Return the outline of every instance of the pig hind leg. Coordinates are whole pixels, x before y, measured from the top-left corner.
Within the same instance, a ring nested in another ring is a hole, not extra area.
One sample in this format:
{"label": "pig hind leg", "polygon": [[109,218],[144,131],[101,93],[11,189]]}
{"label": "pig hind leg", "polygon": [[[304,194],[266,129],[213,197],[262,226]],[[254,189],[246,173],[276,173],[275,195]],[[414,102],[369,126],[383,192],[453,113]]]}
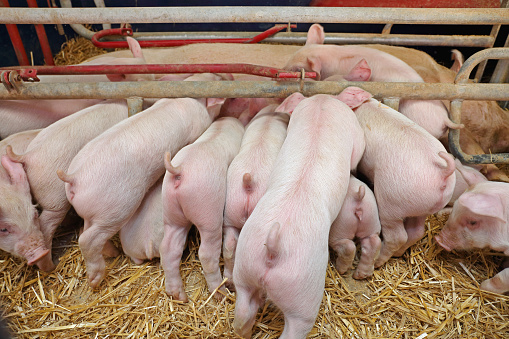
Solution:
{"label": "pig hind leg", "polygon": [[425,222],[426,216],[422,217],[409,217],[404,221],[405,229],[407,233],[407,240],[405,244],[398,250],[394,254],[394,256],[401,256],[405,251],[419,240],[424,237],[425,231]]}
{"label": "pig hind leg", "polygon": [[352,265],[353,261],[355,257],[356,249],[356,245],[352,240],[348,239],[342,239],[330,245],[337,254],[336,265],[337,270],[340,274],[344,274]]}
{"label": "pig hind leg", "polygon": [[380,252],[381,242],[380,237],[376,234],[371,235],[371,236],[361,239],[361,253],[359,262],[356,270],[353,275],[353,279],[364,279],[372,275],[374,270],[374,263]]}
{"label": "pig hind leg", "polygon": [[263,299],[259,290],[255,290],[241,286],[237,286],[236,301],[235,303],[234,320],[233,326],[236,333],[244,338],[251,338],[252,329],[256,320],[256,314],[263,303]]}
{"label": "pig hind leg", "polygon": [[228,279],[226,284],[230,289],[234,290],[234,283],[232,279],[236,248],[240,231],[236,227],[230,226],[224,226],[223,256],[224,262],[224,277]]}
{"label": "pig hind leg", "polygon": [[185,293],[182,279],[180,275],[180,265],[181,259],[186,243],[188,233],[192,225],[190,223],[185,226],[172,224],[165,224],[164,236],[160,246],[161,263],[165,274],[165,285],[166,293],[176,299],[186,302],[188,301],[186,293]]}
{"label": "pig hind leg", "polygon": [[89,280],[90,286],[94,288],[98,286],[105,276],[105,269],[106,267],[103,255],[103,251],[108,241],[121,227],[118,228],[111,225],[106,225],[90,224],[90,221],[85,220],[84,232],[79,236],[79,245],[87,266],[87,275]]}
{"label": "pig hind leg", "polygon": [[480,284],[481,289],[492,292],[502,294],[505,292],[509,291],[509,269],[507,268],[500,272],[492,278],[484,281]]}
{"label": "pig hind leg", "polygon": [[[222,279],[219,263],[221,253],[222,237],[222,219],[220,216],[219,220],[204,227],[198,224],[196,225],[200,233],[200,237],[201,241],[198,254],[202,267],[210,292],[212,292],[221,285]],[[220,298],[222,294],[216,293],[215,297]],[[225,287],[221,286],[220,290],[225,291]]]}
{"label": "pig hind leg", "polygon": [[[408,236],[404,226],[403,220],[400,219],[394,220],[385,221],[382,215],[380,218],[382,226],[383,241],[381,247],[380,254],[375,262],[375,267],[380,267],[392,257],[394,253],[400,249],[407,241]],[[380,209],[381,211],[384,209]]]}

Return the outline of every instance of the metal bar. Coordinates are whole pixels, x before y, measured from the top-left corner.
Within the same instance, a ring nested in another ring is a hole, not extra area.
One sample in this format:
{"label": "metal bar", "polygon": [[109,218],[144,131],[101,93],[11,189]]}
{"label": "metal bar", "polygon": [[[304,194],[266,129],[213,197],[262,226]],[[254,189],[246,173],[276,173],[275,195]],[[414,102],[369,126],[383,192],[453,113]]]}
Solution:
{"label": "metal bar", "polygon": [[474,54],[468,58],[458,72],[455,79],[455,83],[464,83],[468,82],[471,73],[474,67],[481,62],[488,59],[509,59],[509,48],[491,48],[484,50],[480,51]]}
{"label": "metal bar", "polygon": [[[59,75],[100,74],[158,74],[181,73],[227,73],[250,74],[273,78],[302,78],[302,72],[292,72],[271,67],[249,64],[238,63],[236,64],[156,64],[134,65],[79,65],[57,66],[43,66],[22,68],[10,67],[0,68],[0,70],[14,70],[19,72],[20,76],[24,79],[31,78],[35,78],[39,75]],[[316,78],[316,72],[304,72],[304,77],[309,78]]]}
{"label": "metal bar", "polygon": [[[471,35],[467,36],[455,35],[423,35],[401,34],[384,34],[362,33],[327,33],[324,44],[386,44],[412,46],[443,46],[466,47],[492,47],[494,41],[493,37],[485,35]],[[166,33],[162,32],[135,32],[132,36],[141,43],[142,41],[161,40],[163,39],[168,40],[172,39],[176,40],[193,39],[222,39],[228,37],[239,39],[244,39],[252,36],[256,33],[250,32],[170,32]],[[292,32],[288,33],[284,32],[280,32],[275,35],[264,40],[264,42],[270,42],[286,44],[304,44],[306,41],[307,33]],[[110,39],[114,42],[119,39]]]}
{"label": "metal bar", "polygon": [[326,94],[338,94],[345,88],[349,86],[357,86],[373,94],[376,98],[393,97],[412,99],[438,99],[505,100],[509,99],[509,84],[477,84],[471,83],[463,84],[435,83],[395,83],[373,82],[342,82],[320,81],[288,81],[222,81],[210,82],[174,81],[118,82],[81,83],[24,83],[18,86],[19,91],[11,93],[5,88],[0,88],[0,99],[73,99],[78,98],[121,99],[136,96],[148,98],[179,97],[191,97],[195,98],[212,97],[228,98],[249,97],[276,97],[283,98],[295,92],[302,92],[306,97],[321,93]]}
{"label": "metal bar", "polygon": [[[45,30],[44,26],[41,24],[36,24],[34,25],[36,32],[46,65],[54,65],[53,55],[48,40]],[[38,6],[36,0],[27,0],[27,3],[30,8],[38,8]]]}
{"label": "metal bar", "polygon": [[330,23],[368,23],[383,24],[387,23],[398,24],[475,24],[482,25],[509,24],[509,9],[503,8],[478,8],[474,9],[438,8],[367,8],[344,7],[340,8],[332,7],[324,11],[323,8],[292,6],[288,7],[274,6],[266,7],[244,6],[219,7],[138,7],[134,10],[127,7],[105,8],[39,8],[35,9],[13,8],[5,8],[0,13],[0,23],[7,24],[96,24],[128,22],[132,23],[173,23],[252,22],[307,23],[311,22]]}
{"label": "metal bar", "polygon": [[[6,28],[15,52],[19,65],[23,66],[26,65],[30,65],[25,49],[18,30],[17,25],[13,24],[7,24]],[[8,0],[0,0],[0,7],[10,7]]]}
{"label": "metal bar", "polygon": [[[500,163],[509,164],[509,153],[488,154],[470,155],[463,152],[460,145],[460,130],[449,129],[449,146],[451,153],[463,163],[474,164],[483,164]],[[459,124],[461,120],[461,110],[462,100],[453,100],[451,103],[451,111],[450,109],[451,120]]]}
{"label": "metal bar", "polygon": [[[275,25],[275,26],[261,33],[254,33],[253,36],[242,38],[232,38],[210,39],[183,39],[179,40],[175,39],[167,40],[162,39],[160,40],[140,40],[139,43],[141,47],[167,47],[178,46],[197,43],[257,43],[287,27],[287,25]],[[131,28],[120,28],[118,29],[109,29],[100,31],[94,34],[91,40],[96,47],[105,48],[128,48],[128,44],[125,40],[109,41],[101,41],[100,39],[107,36],[117,35],[124,36],[132,36],[133,32]],[[296,28],[296,25],[291,25],[292,28]]]}

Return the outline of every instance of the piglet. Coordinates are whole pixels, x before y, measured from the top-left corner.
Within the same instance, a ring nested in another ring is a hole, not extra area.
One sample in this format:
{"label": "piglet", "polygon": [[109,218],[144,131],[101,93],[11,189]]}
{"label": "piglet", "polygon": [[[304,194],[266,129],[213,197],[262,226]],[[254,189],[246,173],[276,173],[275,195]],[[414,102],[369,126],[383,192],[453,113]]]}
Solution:
{"label": "piglet", "polygon": [[[325,34],[322,26],[314,24],[309,29],[305,46],[295,53],[284,68],[290,70],[297,71],[303,68],[307,71],[313,71],[319,74],[318,79],[325,79],[335,75],[343,75],[346,80],[351,81],[413,82],[424,82],[417,72],[403,61],[392,55],[376,49],[360,46],[349,46],[323,45]],[[459,129],[464,125],[453,123],[448,117],[448,112],[443,103],[437,100],[400,100],[399,111],[417,123],[437,138],[441,139],[446,136],[449,128]]]}
{"label": "piglet", "polygon": [[370,188],[364,183],[351,175],[347,193],[339,214],[332,224],[329,236],[329,246],[337,252],[336,268],[340,274],[344,274],[351,266],[355,256],[356,246],[352,239],[356,238],[360,239],[361,251],[360,260],[357,268],[353,275],[354,279],[363,279],[373,275],[374,264],[381,247],[381,241],[379,236],[381,229],[376,200],[374,195]]}
{"label": "piglet", "polygon": [[[103,101],[99,99],[49,99],[47,100],[0,100],[0,118],[2,122],[0,125],[0,138],[4,138],[11,134],[26,130],[46,127],[56,121],[69,115],[91,106]],[[154,80],[153,74],[109,74],[107,75],[64,75],[60,76],[56,75],[39,76],[42,83],[90,82],[121,81]],[[137,64],[146,64],[144,57],[139,44],[134,38],[127,37],[127,41],[133,57],[126,58],[108,57],[101,57],[91,61],[85,62],[80,65],[114,65]]]}
{"label": "piglet", "polygon": [[226,179],[228,167],[239,150],[244,128],[237,118],[225,117],[214,121],[211,125],[194,143],[183,148],[177,153],[171,161],[169,153],[166,154],[165,161],[166,172],[162,190],[163,202],[164,236],[160,246],[161,260],[166,278],[166,293],[178,300],[188,301],[179,272],[180,261],[186,242],[187,235],[192,225],[196,226],[200,234],[201,242],[198,254],[210,292],[219,287],[222,281],[219,262],[221,252],[222,236],[223,214],[226,195]]}
{"label": "piglet", "polygon": [[[509,223],[507,213],[509,209],[509,183],[495,182],[486,181],[469,173],[462,172],[463,177],[471,187],[456,200],[451,213],[443,229],[435,238],[440,245],[447,251],[456,250],[469,250],[477,248],[489,248],[496,251],[500,251],[509,257]],[[481,289],[497,293],[503,293],[509,291],[509,268],[506,268],[492,278],[482,282]]]}
{"label": "piglet", "polygon": [[313,326],[322,300],[328,259],[328,240],[330,226],[338,214],[346,194],[351,170],[355,168],[365,150],[363,132],[355,116],[349,107],[331,96],[319,94],[305,100],[299,92],[289,96],[290,102],[299,96],[301,101],[295,108],[286,106],[286,99],[276,111],[287,112],[293,111],[288,127],[287,136],[276,159],[266,192],[261,198],[244,225],[238,240],[233,277],[237,294],[236,298],[234,326],[236,333],[246,338],[250,337],[258,309],[268,296],[284,313],[285,325],[281,338],[305,338]]}
{"label": "piglet", "polygon": [[[439,141],[417,124],[398,112],[374,99],[370,99],[354,109],[357,117],[364,131],[366,140],[366,149],[358,169],[363,174],[373,183],[382,229],[383,241],[380,254],[375,263],[376,267],[382,266],[392,255],[401,256],[406,249],[424,236],[425,227],[424,223],[427,216],[440,210],[450,201],[455,185],[455,168],[454,159]],[[340,99],[351,105],[358,105],[357,96],[365,92],[361,88],[349,87],[340,94]]]}
{"label": "piglet", "polygon": [[[11,179],[9,185],[2,185],[3,193],[0,197],[0,207],[2,211],[2,218],[6,221],[4,237],[9,236],[13,239],[19,239],[29,234],[40,237],[36,243],[47,254],[36,258],[29,259],[29,264],[36,263],[41,270],[48,271],[53,269],[54,265],[51,259],[51,247],[53,236],[57,227],[62,221],[70,208],[70,204],[67,200],[63,183],[59,180],[56,173],[57,169],[66,168],[77,153],[87,142],[118,122],[127,118],[127,106],[124,100],[117,100],[102,103],[92,106],[56,122],[41,131],[30,143],[23,154],[15,154],[9,145],[6,149],[7,154],[2,157],[2,164]],[[38,213],[33,201],[37,203],[42,212]]]}
{"label": "piglet", "polygon": [[269,178],[274,162],[285,139],[289,117],[288,113],[280,113],[275,111],[278,105],[269,105],[258,112],[247,126],[241,144],[239,153],[233,160],[228,169],[226,198],[223,227],[224,239],[223,245],[224,275],[228,279],[227,286],[233,289],[232,274],[235,257],[235,252],[238,236],[244,224],[259,200],[266,190]]}
{"label": "piglet", "polygon": [[[59,176],[65,183],[67,197],[77,212],[84,220],[84,231],[79,238],[79,244],[87,266],[87,276],[92,287],[97,287],[105,276],[105,263],[101,251],[109,239],[121,229],[135,212],[141,203],[146,192],[166,171],[162,160],[166,151],[174,154],[184,146],[196,140],[211,123],[213,119],[219,112],[223,99],[205,99],[179,98],[177,99],[161,99],[152,106],[118,124],[90,142],[78,153],[69,166],[67,173],[60,171]],[[220,78],[212,74],[199,74],[185,80],[216,80]]]}

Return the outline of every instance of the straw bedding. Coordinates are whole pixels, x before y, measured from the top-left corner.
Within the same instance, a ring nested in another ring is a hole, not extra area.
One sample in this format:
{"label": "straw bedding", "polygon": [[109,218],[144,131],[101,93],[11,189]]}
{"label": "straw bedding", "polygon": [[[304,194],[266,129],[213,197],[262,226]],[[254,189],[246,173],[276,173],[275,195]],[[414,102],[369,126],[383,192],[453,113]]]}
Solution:
{"label": "straw bedding", "polygon": [[[85,265],[77,243],[77,229],[82,221],[72,217],[57,235],[54,244],[59,263],[54,272],[46,273],[27,266],[26,262],[0,251],[0,302],[2,314],[14,336],[20,338],[236,338],[232,328],[234,311],[235,293],[229,293],[221,302],[210,297],[198,258],[199,237],[194,228],[189,237],[187,249],[182,257],[181,272],[190,301],[186,304],[172,300],[164,293],[164,274],[158,259],[137,266],[124,255],[107,260],[107,276],[98,289],[91,289],[86,279]],[[487,251],[459,252],[447,253],[440,248],[433,238],[443,226],[447,217],[434,216],[428,217],[426,236],[400,258],[393,258],[381,268],[375,270],[373,277],[362,282],[351,279],[352,269],[346,275],[340,276],[331,263],[328,267],[325,291],[320,311],[309,337],[316,338],[509,338],[509,314],[508,297],[479,290],[479,283],[495,274],[504,256]],[[284,325],[282,313],[268,301],[258,314],[252,338],[278,338]],[[87,54],[82,60],[72,59],[69,63],[78,63],[91,56]],[[71,54],[64,50],[56,58]]]}

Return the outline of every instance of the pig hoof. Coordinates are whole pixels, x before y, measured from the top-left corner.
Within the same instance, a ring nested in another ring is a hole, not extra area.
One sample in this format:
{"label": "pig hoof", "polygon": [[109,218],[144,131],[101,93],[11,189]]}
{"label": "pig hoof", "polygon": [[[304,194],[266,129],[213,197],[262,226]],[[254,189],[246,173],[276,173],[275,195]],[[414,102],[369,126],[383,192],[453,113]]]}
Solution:
{"label": "pig hoof", "polygon": [[188,303],[188,299],[186,293],[182,291],[174,292],[168,292],[168,291],[166,292],[168,296],[173,298],[173,299],[177,300]]}
{"label": "pig hoof", "polygon": [[95,274],[93,275],[89,275],[88,280],[89,278],[89,284],[93,289],[97,288],[103,279],[103,275],[101,274]]}
{"label": "pig hoof", "polygon": [[355,271],[352,277],[357,280],[361,280],[371,277],[373,273],[372,271],[370,272],[361,272]]}

